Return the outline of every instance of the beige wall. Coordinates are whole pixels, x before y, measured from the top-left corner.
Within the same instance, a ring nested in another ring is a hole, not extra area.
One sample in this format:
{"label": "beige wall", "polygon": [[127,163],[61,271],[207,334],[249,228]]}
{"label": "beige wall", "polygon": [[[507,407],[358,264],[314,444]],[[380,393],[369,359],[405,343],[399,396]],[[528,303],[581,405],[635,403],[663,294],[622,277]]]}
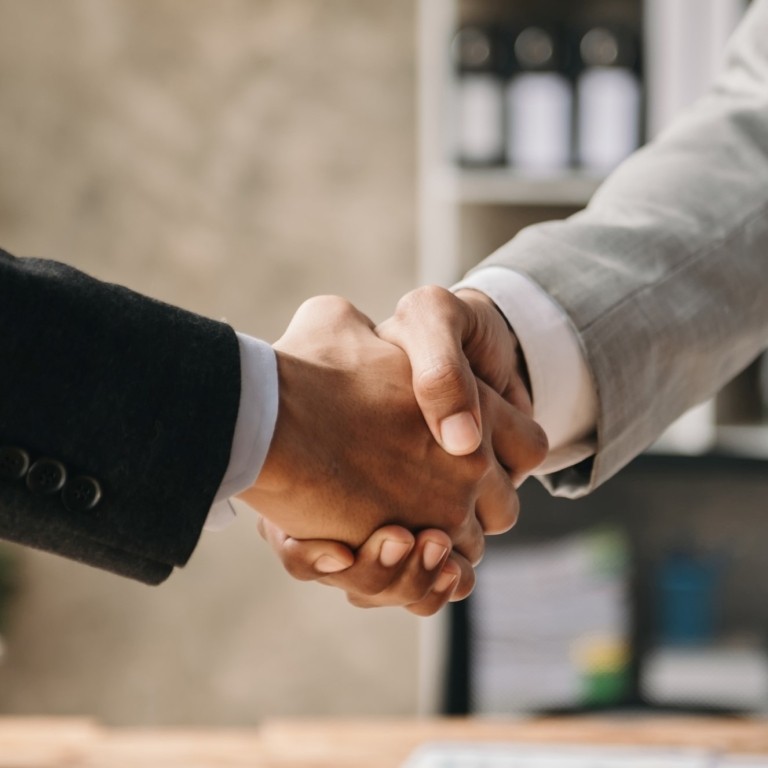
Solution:
{"label": "beige wall", "polygon": [[[274,340],[304,297],[323,292],[343,293],[379,320],[414,280],[414,2],[405,0],[0,0],[0,245],[19,255],[40,255],[69,262],[99,276],[214,317],[225,317],[240,330]],[[402,612],[359,612],[325,587],[290,582],[255,533],[252,514],[243,509],[234,529],[205,536],[189,566],[160,588],[148,588],[49,556],[18,549],[20,590],[7,635],[7,654],[0,668],[0,712],[89,713],[113,723],[252,723],[268,715],[306,713],[408,713],[415,708],[416,622]]]}

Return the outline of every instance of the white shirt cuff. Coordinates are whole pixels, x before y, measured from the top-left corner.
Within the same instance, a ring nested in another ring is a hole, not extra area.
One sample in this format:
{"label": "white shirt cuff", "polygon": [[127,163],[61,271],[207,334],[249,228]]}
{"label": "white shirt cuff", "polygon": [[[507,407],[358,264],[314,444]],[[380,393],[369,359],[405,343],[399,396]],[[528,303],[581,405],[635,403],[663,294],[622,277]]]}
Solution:
{"label": "white shirt cuff", "polygon": [[251,486],[259,475],[267,455],[276,423],[278,407],[278,378],[275,352],[268,343],[238,332],[237,336],[240,348],[241,386],[239,409],[234,432],[229,464],[204,526],[206,530],[220,530],[234,521],[235,513],[228,499]]}
{"label": "white shirt cuff", "polygon": [[490,266],[476,270],[451,289],[469,288],[481,291],[491,298],[504,314],[518,339],[526,361],[532,392],[534,419],[541,425],[548,437],[550,448],[548,456],[536,471],[537,475],[548,474],[578,463],[594,453],[597,410],[597,397],[590,370],[576,332],[563,308],[536,283],[523,274],[504,267]]}

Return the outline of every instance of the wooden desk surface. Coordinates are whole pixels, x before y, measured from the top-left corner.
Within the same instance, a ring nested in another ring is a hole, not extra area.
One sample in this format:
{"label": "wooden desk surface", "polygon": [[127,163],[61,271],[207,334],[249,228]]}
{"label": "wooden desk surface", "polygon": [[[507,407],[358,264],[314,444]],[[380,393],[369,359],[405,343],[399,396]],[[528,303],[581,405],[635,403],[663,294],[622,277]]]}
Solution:
{"label": "wooden desk surface", "polygon": [[716,718],[591,718],[536,719],[521,721],[448,719],[436,720],[313,720],[269,721],[257,729],[188,729],[106,728],[84,719],[0,719],[0,768],[223,768],[253,766],[260,768],[397,768],[413,748],[428,740],[507,740],[549,743],[631,744],[704,747],[723,751],[768,753],[768,721]]}

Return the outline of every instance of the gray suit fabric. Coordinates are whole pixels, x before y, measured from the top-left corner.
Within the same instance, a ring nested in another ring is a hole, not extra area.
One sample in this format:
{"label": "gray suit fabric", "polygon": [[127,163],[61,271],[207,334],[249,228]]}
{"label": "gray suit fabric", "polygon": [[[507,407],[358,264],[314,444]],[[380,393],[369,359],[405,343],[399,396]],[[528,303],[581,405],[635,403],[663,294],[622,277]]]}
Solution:
{"label": "gray suit fabric", "polygon": [[47,457],[63,462],[69,472],[97,477],[104,494],[97,508],[86,512],[67,512],[57,495],[37,496],[22,481],[0,480],[0,537],[50,551],[149,583],[158,583],[189,560],[229,460],[240,395],[239,347],[236,336],[230,327],[139,295],[123,287],[100,282],[72,268],[50,261],[16,258],[0,250],[0,445],[19,446],[34,458]]}
{"label": "gray suit fabric", "polygon": [[564,309],[578,335],[593,376],[599,402],[596,454],[588,461],[545,479],[551,490],[561,495],[581,496],[603,482],[658,437],[664,428],[691,406],[710,397],[768,346],[768,0],[755,0],[729,45],[725,68],[710,92],[655,141],[636,153],[603,184],[585,210],[564,221],[541,224],[527,228],[483,263],[517,269],[538,283]]}

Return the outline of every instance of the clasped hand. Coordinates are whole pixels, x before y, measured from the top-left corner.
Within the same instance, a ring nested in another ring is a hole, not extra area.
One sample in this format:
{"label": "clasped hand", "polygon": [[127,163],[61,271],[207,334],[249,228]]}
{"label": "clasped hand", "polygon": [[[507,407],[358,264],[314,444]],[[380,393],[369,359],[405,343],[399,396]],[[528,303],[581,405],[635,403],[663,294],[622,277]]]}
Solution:
{"label": "clasped hand", "polygon": [[543,460],[547,447],[543,432],[530,417],[531,406],[516,341],[499,312],[483,294],[467,291],[456,296],[439,288],[424,288],[411,293],[400,302],[394,316],[378,327],[344,299],[320,296],[303,304],[276,345],[279,383],[278,420],[266,462],[257,482],[240,496],[263,515],[259,528],[294,577],[320,580],[345,590],[351,602],[359,606],[402,605],[417,614],[434,613],[448,600],[465,598],[474,584],[473,566],[483,557],[484,535],[505,532],[516,522],[518,511],[517,486]]}

